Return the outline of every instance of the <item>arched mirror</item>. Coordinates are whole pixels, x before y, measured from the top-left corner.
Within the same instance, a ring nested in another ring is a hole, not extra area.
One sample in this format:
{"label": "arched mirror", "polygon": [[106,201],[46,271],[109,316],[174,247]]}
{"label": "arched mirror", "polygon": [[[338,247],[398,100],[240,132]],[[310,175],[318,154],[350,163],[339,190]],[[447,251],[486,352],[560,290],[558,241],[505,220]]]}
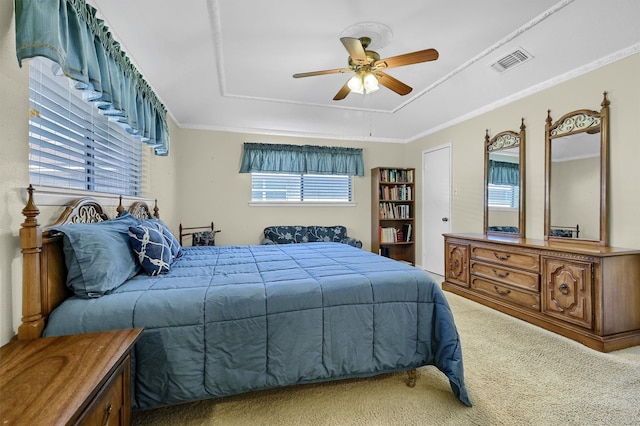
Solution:
{"label": "arched mirror", "polygon": [[585,109],[569,112],[553,124],[549,110],[546,125],[545,171],[546,176],[545,191],[545,240],[568,241],[604,245],[608,244],[607,204],[608,147],[609,139],[608,129],[609,111],[609,102],[605,91],[600,112]]}
{"label": "arched mirror", "polygon": [[488,129],[485,135],[485,160],[484,233],[489,234],[499,234],[517,237],[525,237],[525,128],[523,118],[519,132],[511,131],[503,131],[490,138]]}

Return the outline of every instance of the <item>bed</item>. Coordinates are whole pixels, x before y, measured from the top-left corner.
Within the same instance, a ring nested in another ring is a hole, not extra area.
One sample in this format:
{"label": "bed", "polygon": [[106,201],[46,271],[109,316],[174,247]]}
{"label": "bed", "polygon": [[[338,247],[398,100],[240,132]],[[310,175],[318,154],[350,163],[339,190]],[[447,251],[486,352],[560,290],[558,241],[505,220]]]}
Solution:
{"label": "bed", "polygon": [[75,244],[69,234],[82,233],[82,254],[96,241],[88,229],[118,227],[153,217],[146,205],[137,203],[127,211],[120,205],[118,218],[109,219],[100,205],[89,198],[71,203],[55,223],[42,229],[37,222],[38,211],[30,190],[20,234],[23,254],[23,320],[18,333],[20,339],[137,327],[145,328],[133,351],[133,406],[135,410],[292,385],[407,371],[410,385],[415,381],[415,368],[433,364],[447,377],[454,395],[466,406],[471,406],[464,379],[461,345],[452,314],[439,286],[422,270],[340,243],[313,243],[293,245],[208,246],[180,248],[180,256],[173,258],[168,273],[156,275],[136,271],[130,278],[98,295],[87,281],[84,293],[67,289],[67,282],[77,275],[69,264],[69,244]]}

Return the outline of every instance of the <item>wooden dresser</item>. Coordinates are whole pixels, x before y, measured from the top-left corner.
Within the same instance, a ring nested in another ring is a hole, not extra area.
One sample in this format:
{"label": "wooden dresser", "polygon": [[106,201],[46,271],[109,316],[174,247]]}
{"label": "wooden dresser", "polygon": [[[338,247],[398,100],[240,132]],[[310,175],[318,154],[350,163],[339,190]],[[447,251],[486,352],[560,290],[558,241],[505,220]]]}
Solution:
{"label": "wooden dresser", "polygon": [[640,250],[590,246],[572,243],[552,243],[536,240],[477,234],[445,234],[445,274],[444,289],[572,339],[599,351],[606,352],[640,344]]}
{"label": "wooden dresser", "polygon": [[142,329],[128,329],[107,332],[43,338],[12,342],[0,348],[0,425],[65,425],[69,424],[92,425],[130,425],[131,407],[131,350]]}

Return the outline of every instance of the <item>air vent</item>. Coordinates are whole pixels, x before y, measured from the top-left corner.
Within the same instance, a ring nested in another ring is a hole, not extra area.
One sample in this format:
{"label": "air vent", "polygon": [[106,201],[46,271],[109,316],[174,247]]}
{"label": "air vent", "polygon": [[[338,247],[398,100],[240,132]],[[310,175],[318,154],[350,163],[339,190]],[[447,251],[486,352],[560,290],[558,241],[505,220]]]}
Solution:
{"label": "air vent", "polygon": [[516,66],[533,58],[531,55],[521,48],[501,58],[491,65],[494,70],[501,73]]}

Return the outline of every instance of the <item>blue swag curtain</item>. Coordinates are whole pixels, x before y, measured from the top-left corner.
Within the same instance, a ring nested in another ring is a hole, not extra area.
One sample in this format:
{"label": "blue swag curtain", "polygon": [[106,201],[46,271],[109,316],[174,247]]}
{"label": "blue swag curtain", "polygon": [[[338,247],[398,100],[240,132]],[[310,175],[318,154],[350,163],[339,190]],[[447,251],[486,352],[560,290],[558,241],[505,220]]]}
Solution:
{"label": "blue swag curtain", "polygon": [[364,176],[364,165],[361,148],[332,147],[304,145],[267,144],[255,143],[244,143],[244,153],[240,173],[264,172],[273,173],[297,173],[306,174]]}
{"label": "blue swag curtain", "polygon": [[489,163],[489,178],[488,176],[489,183],[497,185],[507,185],[518,186],[520,182],[519,177],[519,165],[515,163],[506,162],[490,160]]}
{"label": "blue swag curtain", "polygon": [[169,134],[166,119],[166,110],[153,91],[116,42],[102,20],[96,18],[96,9],[89,5],[83,0],[15,0],[16,34],[16,49],[19,65],[22,66],[22,60],[39,56],[43,56],[57,63],[65,75],[75,81],[75,87],[84,91],[84,98],[93,102],[109,117],[121,123],[131,134],[152,146],[156,155],[169,155]]}

